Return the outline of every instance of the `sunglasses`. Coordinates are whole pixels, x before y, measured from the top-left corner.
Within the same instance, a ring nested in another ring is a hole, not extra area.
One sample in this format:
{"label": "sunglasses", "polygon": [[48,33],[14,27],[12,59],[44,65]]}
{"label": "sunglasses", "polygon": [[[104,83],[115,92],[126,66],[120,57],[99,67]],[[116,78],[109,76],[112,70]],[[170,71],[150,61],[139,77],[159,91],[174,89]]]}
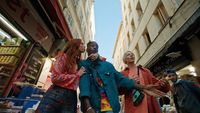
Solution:
{"label": "sunglasses", "polygon": [[170,74],[166,74],[166,77],[172,77],[176,75],[172,73]]}

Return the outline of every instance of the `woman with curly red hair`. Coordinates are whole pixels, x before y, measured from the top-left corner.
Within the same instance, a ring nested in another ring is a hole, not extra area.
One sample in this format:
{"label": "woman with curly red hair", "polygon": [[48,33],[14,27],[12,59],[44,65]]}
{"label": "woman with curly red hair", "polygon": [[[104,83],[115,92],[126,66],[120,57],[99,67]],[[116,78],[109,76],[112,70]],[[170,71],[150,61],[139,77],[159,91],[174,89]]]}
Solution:
{"label": "woman with curly red hair", "polygon": [[81,39],[71,39],[67,44],[67,46],[64,52],[57,57],[56,56],[56,60],[53,64],[51,70],[52,75],[51,78],[53,85],[49,88],[41,101],[36,113],[76,113],[77,101],[77,93],[76,91],[79,84],[79,80],[81,76],[85,73],[85,69],[83,67],[78,70],[78,65],[76,64],[80,61],[81,57],[81,53],[85,52],[85,47],[82,42]]}

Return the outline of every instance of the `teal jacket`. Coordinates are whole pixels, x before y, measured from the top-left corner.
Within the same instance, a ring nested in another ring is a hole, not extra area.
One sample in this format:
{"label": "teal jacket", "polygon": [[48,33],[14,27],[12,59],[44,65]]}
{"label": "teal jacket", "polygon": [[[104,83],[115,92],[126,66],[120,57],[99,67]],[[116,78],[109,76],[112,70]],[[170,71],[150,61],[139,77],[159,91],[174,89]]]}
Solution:
{"label": "teal jacket", "polygon": [[97,113],[100,113],[100,107],[101,101],[100,92],[100,88],[97,83],[96,81],[96,77],[99,76],[102,80],[103,81],[105,90],[108,97],[109,101],[114,113],[119,113],[120,109],[120,106],[118,96],[118,87],[125,88],[128,90],[135,88],[135,82],[123,76],[122,74],[115,70],[115,69],[112,64],[106,61],[97,60],[96,62],[93,62],[87,59],[88,60],[84,60],[79,63],[79,66],[82,66],[86,68],[86,72],[80,79],[80,86],[79,84],[80,92],[80,98],[85,97],[89,97],[91,105],[92,105],[93,109],[95,109]]}

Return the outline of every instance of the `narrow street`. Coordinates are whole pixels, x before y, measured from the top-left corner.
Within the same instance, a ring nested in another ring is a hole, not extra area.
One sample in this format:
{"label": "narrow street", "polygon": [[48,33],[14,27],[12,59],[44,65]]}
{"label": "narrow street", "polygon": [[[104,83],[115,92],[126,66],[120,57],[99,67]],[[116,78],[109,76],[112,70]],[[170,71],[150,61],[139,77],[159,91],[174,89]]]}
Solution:
{"label": "narrow street", "polygon": [[1,0],[0,3],[0,113],[200,113],[200,27],[200,4],[198,0]]}

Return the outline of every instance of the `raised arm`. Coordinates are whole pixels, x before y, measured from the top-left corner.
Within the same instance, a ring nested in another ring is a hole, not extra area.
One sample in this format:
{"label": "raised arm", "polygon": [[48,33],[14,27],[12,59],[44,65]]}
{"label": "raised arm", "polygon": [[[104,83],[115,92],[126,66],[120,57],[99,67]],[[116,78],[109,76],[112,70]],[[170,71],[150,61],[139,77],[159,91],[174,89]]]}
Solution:
{"label": "raised arm", "polygon": [[164,79],[159,80],[155,78],[157,77],[153,76],[154,75],[150,72],[151,71],[145,68],[141,68],[144,70],[145,74],[149,75],[145,77],[149,77],[149,81],[150,79],[152,83],[153,84],[157,86],[155,88],[166,93],[167,92],[170,90],[170,85],[168,81]]}

